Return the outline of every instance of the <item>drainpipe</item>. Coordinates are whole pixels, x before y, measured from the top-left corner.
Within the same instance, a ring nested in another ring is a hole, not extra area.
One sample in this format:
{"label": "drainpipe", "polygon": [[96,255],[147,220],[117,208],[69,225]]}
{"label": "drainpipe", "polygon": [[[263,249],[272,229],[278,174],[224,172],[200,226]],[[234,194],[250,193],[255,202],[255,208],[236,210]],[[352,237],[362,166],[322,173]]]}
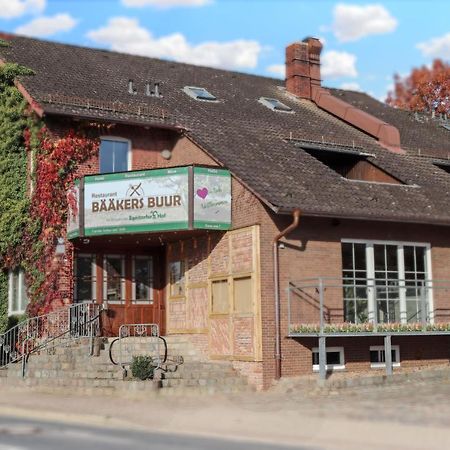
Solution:
{"label": "drainpipe", "polygon": [[293,213],[293,221],[290,225],[275,236],[273,240],[273,250],[274,272],[274,287],[275,309],[275,370],[276,368],[275,379],[281,379],[281,349],[280,316],[280,300],[279,277],[279,266],[278,243],[281,238],[285,236],[298,227],[300,219],[301,213],[300,209],[294,209]]}

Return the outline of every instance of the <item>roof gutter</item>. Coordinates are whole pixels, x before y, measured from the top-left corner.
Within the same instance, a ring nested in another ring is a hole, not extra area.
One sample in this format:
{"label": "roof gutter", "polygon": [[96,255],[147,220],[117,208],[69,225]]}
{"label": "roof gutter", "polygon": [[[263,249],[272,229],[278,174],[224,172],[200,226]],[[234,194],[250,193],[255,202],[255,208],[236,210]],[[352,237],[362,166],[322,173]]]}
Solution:
{"label": "roof gutter", "polygon": [[291,232],[298,227],[300,221],[301,213],[300,209],[296,209],[292,212],[293,220],[290,225],[275,236],[273,240],[273,259],[274,267],[273,271],[274,277],[274,287],[275,309],[275,379],[281,379],[281,338],[280,315],[280,304],[279,271],[279,262],[278,243],[281,238],[288,235]]}

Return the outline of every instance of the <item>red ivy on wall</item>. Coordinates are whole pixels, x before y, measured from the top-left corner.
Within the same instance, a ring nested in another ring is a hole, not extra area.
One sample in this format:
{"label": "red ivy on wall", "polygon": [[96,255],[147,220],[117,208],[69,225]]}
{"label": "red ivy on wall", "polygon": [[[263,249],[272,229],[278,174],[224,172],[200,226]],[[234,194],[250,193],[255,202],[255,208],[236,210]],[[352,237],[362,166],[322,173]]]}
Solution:
{"label": "red ivy on wall", "polygon": [[33,315],[45,313],[63,303],[59,286],[59,276],[61,261],[55,254],[57,238],[66,238],[67,217],[69,206],[73,207],[69,192],[76,177],[76,171],[80,164],[88,160],[98,151],[99,145],[98,139],[81,135],[72,130],[63,137],[54,138],[44,126],[34,137],[28,128],[25,133],[26,148],[34,154],[35,175],[30,210],[31,223],[24,237],[24,259],[28,267],[27,273],[31,302],[29,308],[29,314]]}

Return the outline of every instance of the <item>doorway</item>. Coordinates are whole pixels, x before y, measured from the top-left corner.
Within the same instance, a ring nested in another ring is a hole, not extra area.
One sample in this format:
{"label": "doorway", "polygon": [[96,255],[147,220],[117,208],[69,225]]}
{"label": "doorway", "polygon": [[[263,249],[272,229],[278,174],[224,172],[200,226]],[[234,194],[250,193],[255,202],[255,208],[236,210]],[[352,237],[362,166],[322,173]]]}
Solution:
{"label": "doorway", "polygon": [[161,334],[165,332],[165,314],[164,299],[165,277],[165,260],[163,251],[159,249],[145,253],[106,252],[102,251],[87,253],[76,253],[74,264],[74,302],[94,302],[105,305],[106,311],[103,315],[102,329],[105,336],[117,336],[120,325],[124,324],[155,323],[159,325]]}

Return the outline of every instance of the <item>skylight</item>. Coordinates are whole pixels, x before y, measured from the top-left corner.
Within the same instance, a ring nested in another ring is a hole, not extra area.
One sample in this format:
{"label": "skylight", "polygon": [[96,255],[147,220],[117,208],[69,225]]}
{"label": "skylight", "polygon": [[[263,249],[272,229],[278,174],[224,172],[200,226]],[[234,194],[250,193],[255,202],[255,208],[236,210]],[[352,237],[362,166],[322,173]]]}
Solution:
{"label": "skylight", "polygon": [[291,108],[280,101],[278,99],[265,97],[260,97],[259,102],[263,104],[265,106],[275,111],[284,112],[293,112]]}
{"label": "skylight", "polygon": [[217,98],[212,94],[204,88],[200,87],[186,86],[183,89],[184,92],[191,97],[197,100],[208,101],[217,101]]}

